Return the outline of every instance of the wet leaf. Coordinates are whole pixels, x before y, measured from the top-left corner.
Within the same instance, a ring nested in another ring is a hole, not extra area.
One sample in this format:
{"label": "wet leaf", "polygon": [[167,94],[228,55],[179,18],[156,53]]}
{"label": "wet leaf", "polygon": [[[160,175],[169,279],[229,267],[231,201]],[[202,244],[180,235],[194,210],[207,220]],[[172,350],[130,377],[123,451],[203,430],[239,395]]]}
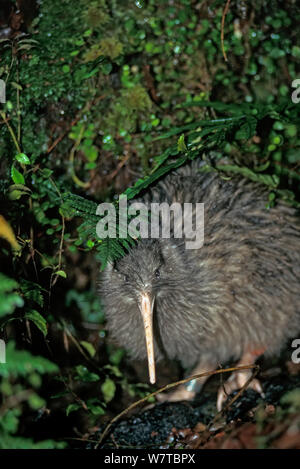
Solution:
{"label": "wet leaf", "polygon": [[24,317],[27,319],[28,319],[34,323],[43,334],[45,337],[47,334],[47,324],[46,320],[42,317],[40,313],[39,313],[35,310],[31,310],[27,312],[26,312]]}
{"label": "wet leaf", "polygon": [[12,180],[13,180],[15,184],[20,184],[25,185],[25,180],[23,175],[13,166],[12,166],[11,170],[11,174]]}
{"label": "wet leaf", "polygon": [[15,157],[17,161],[21,163],[21,164],[28,165],[30,164],[30,160],[26,154],[22,153],[18,153]]}
{"label": "wet leaf", "polygon": [[105,402],[107,403],[111,401],[113,398],[115,394],[116,388],[115,384],[110,378],[106,378],[105,382],[101,385],[101,390],[103,394]]}

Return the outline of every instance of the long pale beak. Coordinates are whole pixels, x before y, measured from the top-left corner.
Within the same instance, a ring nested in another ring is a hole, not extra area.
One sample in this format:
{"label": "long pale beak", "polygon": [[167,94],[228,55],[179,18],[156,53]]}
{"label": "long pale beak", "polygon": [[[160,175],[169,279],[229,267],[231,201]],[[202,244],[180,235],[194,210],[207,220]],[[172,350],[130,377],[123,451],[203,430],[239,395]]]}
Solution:
{"label": "long pale beak", "polygon": [[153,336],[153,311],[154,301],[148,293],[143,293],[141,299],[140,308],[143,320],[144,326],[145,335],[147,352],[148,364],[150,384],[154,384],[156,380],[155,369],[154,349]]}

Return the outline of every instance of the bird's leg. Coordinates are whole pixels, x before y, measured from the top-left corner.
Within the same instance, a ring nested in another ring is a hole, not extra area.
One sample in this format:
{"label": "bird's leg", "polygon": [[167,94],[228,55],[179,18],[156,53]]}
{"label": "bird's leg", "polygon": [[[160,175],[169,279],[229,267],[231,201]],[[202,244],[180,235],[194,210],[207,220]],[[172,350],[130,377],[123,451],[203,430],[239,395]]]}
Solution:
{"label": "bird's leg", "polygon": [[[217,408],[219,412],[221,410],[224,403],[229,395],[233,392],[242,388],[246,383],[251,376],[253,370],[249,369],[249,370],[238,371],[233,373],[227,381],[219,388],[217,400]],[[245,352],[237,365],[237,366],[248,365],[254,364],[257,358],[264,353],[265,349],[259,349],[255,350]],[[254,390],[264,397],[264,395],[261,384],[258,379],[254,379],[249,383],[248,387]]]}
{"label": "bird's leg", "polygon": [[[178,386],[175,391],[168,393],[164,393],[166,394],[161,393],[156,396],[159,402],[164,402],[166,401],[171,402],[188,400],[192,400],[195,396],[201,389],[204,384],[209,377],[210,376],[205,376],[200,378],[192,380],[184,384]],[[191,376],[209,371],[212,371],[217,367],[214,365],[211,367],[207,365],[205,367],[201,361],[192,371]]]}

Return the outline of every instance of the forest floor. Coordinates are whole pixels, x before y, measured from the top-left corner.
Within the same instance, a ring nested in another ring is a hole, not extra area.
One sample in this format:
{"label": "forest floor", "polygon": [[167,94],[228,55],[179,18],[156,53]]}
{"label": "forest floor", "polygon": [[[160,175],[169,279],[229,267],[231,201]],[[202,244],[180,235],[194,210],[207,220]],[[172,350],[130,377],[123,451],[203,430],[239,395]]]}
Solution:
{"label": "forest floor", "polygon": [[[276,365],[265,369],[263,364],[259,377],[265,393],[264,398],[251,389],[247,389],[220,418],[216,419],[216,394],[220,382],[217,376],[210,379],[202,392],[191,402],[163,403],[143,411],[139,410],[129,417],[114,424],[101,448],[111,448],[210,449],[243,449],[270,448],[285,449],[289,448],[300,449],[300,366],[286,359],[286,353],[281,358]],[[94,441],[99,439],[104,426],[90,438]]]}

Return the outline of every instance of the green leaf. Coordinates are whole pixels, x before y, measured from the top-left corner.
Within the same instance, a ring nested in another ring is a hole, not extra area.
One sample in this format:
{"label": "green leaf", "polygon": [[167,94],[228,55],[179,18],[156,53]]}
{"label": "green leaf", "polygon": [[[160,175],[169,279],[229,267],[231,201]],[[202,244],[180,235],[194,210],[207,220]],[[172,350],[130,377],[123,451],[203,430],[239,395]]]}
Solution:
{"label": "green leaf", "polygon": [[41,374],[49,373],[58,372],[59,370],[58,366],[47,359],[41,356],[32,355],[29,351],[25,350],[17,350],[15,347],[15,341],[9,341],[6,346],[6,364],[0,364],[0,376],[5,378],[12,377],[20,377],[18,376],[26,377],[30,373],[35,371]]}
{"label": "green leaf", "polygon": [[270,165],[270,161],[267,161],[267,162],[259,166],[256,166],[255,168],[255,172],[262,172],[266,170]]}
{"label": "green leaf", "polygon": [[33,393],[29,396],[28,401],[29,406],[34,410],[37,410],[45,406],[47,402],[38,395],[39,394]]}
{"label": "green leaf", "polygon": [[9,199],[12,200],[18,200],[26,193],[16,190],[15,190],[9,193]]}
{"label": "green leaf", "polygon": [[21,198],[21,196],[25,195],[29,195],[31,192],[31,191],[28,187],[21,184],[13,184],[9,186],[8,191],[8,196],[10,200],[17,200]]}
{"label": "green leaf", "polygon": [[262,183],[270,187],[271,188],[275,188],[277,187],[279,183],[279,179],[277,175],[264,174],[256,173],[248,168],[246,167],[242,167],[234,165],[217,165],[216,168],[222,171],[227,172],[237,173],[242,175],[247,178],[253,181]]}
{"label": "green leaf", "polygon": [[7,411],[1,419],[1,426],[6,432],[11,433],[13,434],[17,432],[19,423],[19,418],[20,410],[16,408]]}
{"label": "green leaf", "polygon": [[55,449],[53,448],[61,449],[65,448],[66,444],[65,442],[56,442],[52,440],[46,440],[38,442],[34,442],[33,440],[29,438],[19,437],[6,433],[3,435],[1,435],[0,444],[0,449],[23,449],[21,450],[28,449]]}
{"label": "green leaf", "polygon": [[84,382],[95,382],[100,380],[99,376],[95,373],[90,372],[86,367],[82,365],[78,365],[76,368],[76,371],[78,375],[77,377],[77,381],[78,379]]}
{"label": "green leaf", "polygon": [[66,414],[68,417],[70,413],[82,408],[82,406],[76,403],[71,403],[73,404],[69,404],[66,409]]}
{"label": "green leaf", "polygon": [[105,411],[102,406],[98,405],[88,405],[88,408],[90,411],[94,416],[98,416],[105,415]]}
{"label": "green leaf", "polygon": [[19,84],[15,82],[10,82],[10,83],[14,88],[20,90],[18,91],[22,91],[22,86]]}
{"label": "green leaf", "polygon": [[27,312],[26,312],[24,317],[27,319],[31,320],[38,328],[42,332],[44,336],[46,336],[48,331],[47,330],[47,324],[46,320],[42,317],[40,313],[39,313],[35,310],[31,310]]}
{"label": "green leaf", "polygon": [[0,273],[0,293],[7,293],[18,287],[18,283],[15,280],[5,276],[4,274]]}
{"label": "green leaf", "polygon": [[13,291],[18,287],[18,283],[15,280],[5,276],[0,272],[0,318],[7,315],[13,313],[16,307],[22,307],[24,304],[23,298],[17,293]]}
{"label": "green leaf", "polygon": [[38,284],[34,282],[28,281],[24,279],[21,279],[20,282],[21,290],[24,296],[27,300],[33,301],[42,307],[44,303],[44,299],[41,290],[45,292],[48,292]]}
{"label": "green leaf", "polygon": [[84,169],[88,170],[92,170],[96,168],[97,167],[97,163],[95,162],[88,162],[90,163],[86,163],[84,166]]}
{"label": "green leaf", "polygon": [[93,345],[90,343],[86,341],[80,341],[81,346],[87,351],[92,358],[95,356],[96,352],[96,351]]}
{"label": "green leaf", "polygon": [[11,174],[12,180],[13,180],[15,184],[20,184],[25,185],[25,180],[23,175],[13,166],[12,166],[11,170]]}
{"label": "green leaf", "polygon": [[84,38],[85,37],[89,37],[92,33],[93,31],[91,29],[89,29],[87,30],[83,33]]}
{"label": "green leaf", "polygon": [[24,50],[28,50],[32,49],[33,46],[30,44],[23,44],[19,46],[18,47],[18,51]]}
{"label": "green leaf", "polygon": [[93,145],[89,146],[85,145],[84,144],[81,148],[89,162],[94,162],[97,160],[98,156],[98,149]]}
{"label": "green leaf", "polygon": [[18,153],[15,157],[18,162],[22,164],[28,165],[30,164],[30,160],[26,154],[22,153]]}
{"label": "green leaf", "polygon": [[63,65],[62,69],[64,74],[70,73],[70,66],[66,64],[64,65]]}
{"label": "green leaf", "polygon": [[179,152],[185,152],[187,151],[187,147],[185,143],[185,138],[183,133],[179,138],[177,142],[177,147]]}
{"label": "green leaf", "polygon": [[55,275],[61,276],[59,277],[67,278],[67,275],[65,271],[61,270],[57,271],[56,270]]}
{"label": "green leaf", "polygon": [[101,69],[104,74],[104,75],[108,75],[111,71],[113,67],[112,63],[108,62],[109,63],[104,63],[101,65]]}
{"label": "green leaf", "polygon": [[45,178],[49,178],[53,173],[53,170],[46,168],[45,168],[41,170],[42,173]]}
{"label": "green leaf", "polygon": [[104,368],[105,369],[109,370],[112,373],[117,377],[122,377],[122,374],[118,367],[114,365],[105,365]]}
{"label": "green leaf", "polygon": [[124,349],[118,348],[109,354],[109,361],[114,365],[119,365],[121,361],[124,356],[125,353]]}
{"label": "green leaf", "polygon": [[111,401],[113,398],[115,394],[116,388],[114,381],[113,382],[110,378],[106,378],[105,382],[101,385],[101,390],[103,394],[105,402],[107,403]]}
{"label": "green leaf", "polygon": [[106,405],[98,400],[100,399],[95,398],[91,398],[86,401],[86,403],[87,407],[92,414],[96,416],[105,415],[105,409],[102,407]]}

